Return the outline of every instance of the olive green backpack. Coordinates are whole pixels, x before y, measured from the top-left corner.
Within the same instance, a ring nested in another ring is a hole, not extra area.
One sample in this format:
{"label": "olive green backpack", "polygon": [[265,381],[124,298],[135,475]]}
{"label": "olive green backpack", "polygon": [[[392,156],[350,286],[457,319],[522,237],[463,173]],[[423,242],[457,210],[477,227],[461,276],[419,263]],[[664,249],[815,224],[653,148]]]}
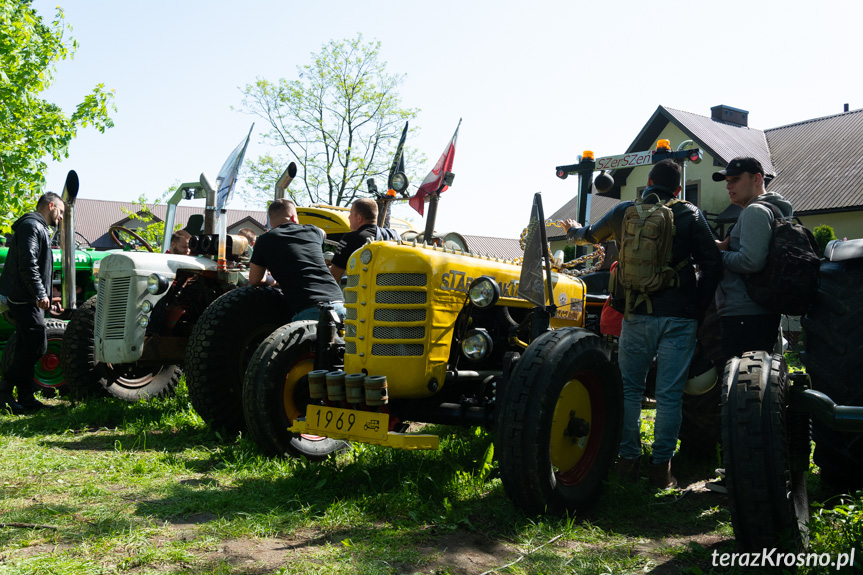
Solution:
{"label": "olive green backpack", "polygon": [[656,194],[649,194],[657,197],[657,204],[645,204],[641,198],[627,209],[624,215],[622,240],[620,248],[618,276],[620,285],[624,288],[625,300],[624,316],[628,319],[635,308],[643,302],[646,303],[648,314],[652,313],[650,294],[679,284],[678,271],[687,265],[688,259],[672,266],[672,245],[675,232],[674,218],[671,206],[683,200],[673,198],[663,203]]}

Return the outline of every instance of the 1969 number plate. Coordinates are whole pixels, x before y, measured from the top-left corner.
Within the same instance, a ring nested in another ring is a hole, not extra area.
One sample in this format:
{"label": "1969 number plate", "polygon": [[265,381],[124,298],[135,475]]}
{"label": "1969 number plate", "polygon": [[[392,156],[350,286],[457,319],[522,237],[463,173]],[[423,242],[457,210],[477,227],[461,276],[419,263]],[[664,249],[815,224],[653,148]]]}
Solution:
{"label": "1969 number plate", "polygon": [[389,424],[389,416],[385,413],[360,411],[320,406],[308,406],[306,416],[306,433],[318,433],[323,436],[350,438],[385,439],[387,435]]}

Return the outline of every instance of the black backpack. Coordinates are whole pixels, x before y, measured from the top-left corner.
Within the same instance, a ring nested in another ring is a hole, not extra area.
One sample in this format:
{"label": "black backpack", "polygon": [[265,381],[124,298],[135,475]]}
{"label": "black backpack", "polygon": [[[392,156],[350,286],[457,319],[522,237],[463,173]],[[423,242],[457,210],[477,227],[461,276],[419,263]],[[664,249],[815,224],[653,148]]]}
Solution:
{"label": "black backpack", "polygon": [[760,272],[744,275],[747,291],[751,299],[772,313],[778,313],[788,315],[804,315],[814,301],[818,291],[820,262],[817,245],[813,234],[802,225],[785,219],[780,210],[769,202],[757,202],[769,208],[773,214],[772,235],[770,240],[766,265]]}
{"label": "black backpack", "polygon": [[396,231],[390,228],[376,226],[376,232],[375,241],[387,240],[390,241],[399,241],[400,237]]}

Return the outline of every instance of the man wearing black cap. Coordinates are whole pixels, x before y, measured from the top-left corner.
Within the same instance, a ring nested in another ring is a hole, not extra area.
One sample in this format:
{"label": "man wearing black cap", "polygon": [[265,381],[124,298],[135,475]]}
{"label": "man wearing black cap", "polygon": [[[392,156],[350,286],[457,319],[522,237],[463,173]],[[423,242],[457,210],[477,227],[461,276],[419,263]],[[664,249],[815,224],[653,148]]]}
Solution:
{"label": "man wearing black cap", "polygon": [[772,351],[777,340],[780,315],[769,312],[749,297],[743,276],[762,270],[766,264],[774,216],[772,210],[761,203],[771,203],[787,218],[792,216],[792,205],[780,195],[765,190],[764,171],[759,161],[751,157],[733,158],[726,168],[713,174],[713,181],[725,181],[731,203],[743,208],[728,237],[721,241],[717,241],[717,246],[722,253],[724,273],[716,293],[716,307],[720,317],[722,350],[725,357],[741,356],[745,351],[759,350]]}

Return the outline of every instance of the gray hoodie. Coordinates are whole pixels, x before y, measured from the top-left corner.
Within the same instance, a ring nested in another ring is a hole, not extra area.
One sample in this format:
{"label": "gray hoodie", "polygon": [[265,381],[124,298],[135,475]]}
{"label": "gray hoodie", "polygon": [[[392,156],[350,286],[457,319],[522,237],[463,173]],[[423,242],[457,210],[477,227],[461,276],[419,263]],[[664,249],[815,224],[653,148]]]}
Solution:
{"label": "gray hoodie", "polygon": [[760,271],[766,264],[768,248],[772,233],[773,214],[771,210],[756,202],[768,202],[777,207],[786,218],[791,217],[793,213],[791,204],[780,195],[774,192],[765,192],[754,199],[740,214],[737,222],[731,230],[729,249],[722,253],[724,271],[722,279],[716,291],[716,301],[717,311],[720,316],[757,315],[771,313],[761,306],[752,301],[747,292],[743,276]]}

